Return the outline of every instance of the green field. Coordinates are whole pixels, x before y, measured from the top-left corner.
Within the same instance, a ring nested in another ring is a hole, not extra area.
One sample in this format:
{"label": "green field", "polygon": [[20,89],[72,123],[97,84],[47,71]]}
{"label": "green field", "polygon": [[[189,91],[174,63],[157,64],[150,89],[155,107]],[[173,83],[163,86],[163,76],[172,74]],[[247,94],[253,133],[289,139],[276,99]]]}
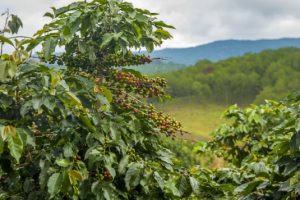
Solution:
{"label": "green field", "polygon": [[156,105],[158,109],[165,112],[169,114],[177,120],[181,122],[183,126],[183,130],[189,132],[193,134],[193,138],[205,139],[206,140],[210,138],[209,134],[218,127],[221,123],[225,122],[225,120],[221,118],[223,112],[226,110],[227,106],[222,105],[210,104],[200,104],[193,101],[189,101],[181,99],[175,99]]}

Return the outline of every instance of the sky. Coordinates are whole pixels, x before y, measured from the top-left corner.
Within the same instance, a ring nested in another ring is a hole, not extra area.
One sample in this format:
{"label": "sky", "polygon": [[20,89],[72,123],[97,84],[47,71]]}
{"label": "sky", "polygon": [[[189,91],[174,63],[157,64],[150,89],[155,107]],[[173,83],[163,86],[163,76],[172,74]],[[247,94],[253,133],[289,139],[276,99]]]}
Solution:
{"label": "sky", "polygon": [[[300,37],[300,0],[128,0],[138,7],[148,9],[151,11],[160,13],[158,18],[176,27],[176,30],[172,30],[173,39],[165,42],[162,47],[187,47],[194,46],[211,42],[218,40],[231,39],[263,39],[289,37]],[[31,35],[45,24],[48,20],[42,17],[45,12],[50,10],[51,6],[59,7],[74,0],[0,0],[0,12],[4,11],[8,8],[14,13],[18,15],[22,18],[24,24],[24,28],[20,33],[23,35]],[[0,17],[0,26],[3,26],[4,18]]]}

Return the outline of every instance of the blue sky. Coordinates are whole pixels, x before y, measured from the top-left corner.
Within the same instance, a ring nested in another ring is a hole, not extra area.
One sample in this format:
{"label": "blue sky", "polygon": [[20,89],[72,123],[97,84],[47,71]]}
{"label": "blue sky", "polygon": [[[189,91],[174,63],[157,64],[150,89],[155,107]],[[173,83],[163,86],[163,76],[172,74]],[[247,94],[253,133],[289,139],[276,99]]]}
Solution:
{"label": "blue sky", "polygon": [[[193,46],[217,40],[228,39],[252,39],[269,38],[296,37],[300,36],[300,0],[128,0],[138,7],[146,8],[152,11],[160,13],[159,18],[176,27],[176,30],[172,31],[174,38],[164,43],[163,47],[182,47]],[[48,20],[42,18],[43,14],[52,6],[60,6],[73,0],[0,0],[0,12],[4,11],[7,7],[13,12],[17,14],[23,19],[24,28],[20,34],[27,35],[31,35]],[[0,18],[1,27],[4,19]]]}

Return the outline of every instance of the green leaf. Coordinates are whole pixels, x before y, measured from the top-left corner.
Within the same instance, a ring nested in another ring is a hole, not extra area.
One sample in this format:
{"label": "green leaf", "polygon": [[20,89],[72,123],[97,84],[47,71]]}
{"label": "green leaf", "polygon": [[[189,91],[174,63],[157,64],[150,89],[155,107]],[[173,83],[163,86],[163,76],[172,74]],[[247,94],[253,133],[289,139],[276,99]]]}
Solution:
{"label": "green leaf", "polygon": [[70,170],[68,173],[70,181],[71,184],[73,185],[77,185],[78,180],[79,181],[83,181],[84,179],[84,178],[80,172],[81,171],[74,170]]}
{"label": "green leaf", "polygon": [[126,173],[125,178],[125,182],[127,190],[130,190],[134,188],[139,184],[142,177],[142,175],[143,169],[142,171],[143,165],[138,163],[133,163],[129,168]]}
{"label": "green leaf", "polygon": [[23,27],[23,24],[20,18],[16,15],[11,15],[11,19],[8,23],[8,27],[10,28],[12,34],[13,34],[17,33],[20,27]]}
{"label": "green leaf", "polygon": [[73,23],[74,22],[81,16],[82,12],[78,10],[76,11],[70,15],[69,19],[69,23]]}
{"label": "green leaf", "polygon": [[15,62],[9,61],[1,61],[0,59],[0,80],[6,81],[9,78],[11,78],[15,76],[17,70],[17,66]]}
{"label": "green leaf", "polygon": [[69,97],[69,98],[73,104],[78,106],[81,107],[82,107],[82,104],[80,99],[73,93],[69,91],[66,92],[66,93]]}
{"label": "green leaf", "polygon": [[96,61],[97,57],[96,58],[95,48],[94,50],[93,46],[89,46],[88,49],[88,53],[90,61],[93,63]]}
{"label": "green leaf", "polygon": [[68,8],[69,7],[68,9],[70,10],[74,10],[79,9],[79,8],[82,4],[82,2],[80,1],[78,2],[74,2],[70,4],[69,4]]}
{"label": "green leaf", "polygon": [[55,17],[57,17],[62,14],[68,11],[69,11],[69,6],[65,6],[63,7],[62,7],[58,9],[54,9],[54,13]]}
{"label": "green leaf", "polygon": [[235,193],[240,193],[246,196],[247,195],[251,193],[255,188],[263,182],[262,180],[256,180],[249,182],[241,185],[234,190]]}
{"label": "green leaf", "polygon": [[163,38],[172,38],[172,35],[167,31],[163,29],[158,29],[154,32],[157,34],[159,34],[163,36]]}
{"label": "green leaf", "polygon": [[7,63],[8,62],[1,61],[0,59],[0,80],[2,81],[6,81],[7,77],[6,69]]}
{"label": "green leaf", "polygon": [[291,175],[290,174],[295,172],[299,168],[300,164],[298,161],[292,160],[291,162],[287,163],[287,164],[284,169],[283,174],[285,176]]}
{"label": "green leaf", "polygon": [[6,71],[7,69],[7,75],[11,78],[15,76],[17,70],[17,66],[15,62],[7,62]]}
{"label": "green leaf", "polygon": [[194,178],[193,177],[189,177],[189,181],[192,189],[195,194],[198,195],[200,194],[200,185],[198,181]]}
{"label": "green leaf", "polygon": [[106,33],[105,35],[104,33],[103,39],[101,44],[101,48],[103,48],[109,44],[114,38],[114,34],[112,33]]}
{"label": "green leaf", "polygon": [[176,188],[176,184],[173,179],[170,179],[166,182],[165,187],[167,190],[167,191],[171,192],[174,196],[180,197],[180,193],[177,187]]}
{"label": "green leaf", "polygon": [[48,12],[47,12],[42,16],[47,17],[48,17],[52,19],[54,18],[54,15],[52,13]]}
{"label": "green leaf", "polygon": [[[62,174],[63,178],[61,179],[63,179],[62,184],[62,188],[61,186],[60,192],[66,195],[67,193],[68,195],[70,191],[69,191],[71,184],[70,178],[69,176],[69,172],[67,171],[63,171]],[[73,185],[73,189],[76,194],[77,189],[78,191],[77,185],[77,181],[75,185],[75,182]]]}
{"label": "green leaf", "polygon": [[75,153],[73,149],[73,145],[70,143],[68,143],[64,145],[63,150],[64,156],[68,158],[76,156],[75,155]]}
{"label": "green leaf", "polygon": [[8,38],[0,34],[0,41],[4,43],[11,44],[9,45],[14,46],[14,43]]}
{"label": "green leaf", "polygon": [[295,130],[298,132],[300,132],[300,119],[297,119],[296,122],[295,126]]}
{"label": "green leaf", "polygon": [[121,160],[119,163],[118,170],[119,174],[124,174],[126,170],[126,168],[128,165],[129,160],[129,156],[127,155],[125,155]]}
{"label": "green leaf", "polygon": [[53,54],[55,50],[58,42],[58,39],[53,37],[48,37],[43,44],[43,51],[45,59],[49,59],[52,54],[52,52]]}
{"label": "green leaf", "polygon": [[190,195],[191,191],[192,193],[192,188],[190,183],[188,181],[186,177],[182,175],[179,182],[179,188],[180,196],[186,195]]}
{"label": "green leaf", "polygon": [[8,142],[8,148],[10,151],[11,156],[16,159],[16,160],[19,164],[19,161],[23,152],[23,143],[22,139],[18,133],[16,133],[15,136],[11,135],[7,138]]}
{"label": "green leaf", "polygon": [[248,164],[248,168],[253,170],[254,171],[256,175],[264,175],[268,176],[270,173],[270,171],[263,162],[260,162],[256,163],[252,163]]}
{"label": "green leaf", "polygon": [[33,109],[38,110],[39,110],[42,105],[42,99],[37,97],[35,98],[33,98],[32,101],[32,105]]}
{"label": "green leaf", "polygon": [[63,175],[60,173],[54,173],[49,179],[47,184],[48,190],[49,195],[50,193],[51,198],[55,197],[60,191],[60,190],[62,186],[63,179]]}
{"label": "green leaf", "polygon": [[0,138],[0,156],[3,152],[4,148],[4,140],[3,142],[2,138]]}
{"label": "green leaf", "polygon": [[147,23],[148,19],[146,16],[140,13],[137,13],[135,17],[135,18],[138,22]]}
{"label": "green leaf", "polygon": [[28,52],[32,50],[42,42],[43,41],[39,38],[40,39],[32,39],[28,40],[29,43],[27,47],[26,46],[26,51],[28,51]]}
{"label": "green leaf", "polygon": [[55,161],[56,164],[61,167],[67,167],[71,164],[70,163],[67,159],[59,159]]}
{"label": "green leaf", "polygon": [[71,28],[68,26],[64,26],[64,28],[63,28],[61,33],[63,33],[61,35],[66,42],[67,43],[69,43],[72,39],[72,35]]}
{"label": "green leaf", "polygon": [[33,138],[30,134],[28,130],[21,128],[17,128],[16,130],[23,142],[24,146],[27,145],[27,144],[33,146],[31,147],[35,147],[36,143],[35,145],[35,138]]}
{"label": "green leaf", "polygon": [[152,52],[154,49],[154,44],[151,42],[147,41],[145,44],[145,46],[148,52]]}
{"label": "green leaf", "polygon": [[159,27],[163,27],[173,29],[175,29],[175,27],[170,25],[165,24],[163,21],[157,21],[153,23],[155,24],[155,25]]}
{"label": "green leaf", "polygon": [[157,182],[160,188],[163,190],[165,185],[164,182],[163,178],[160,176],[158,172],[154,172],[153,174],[154,178]]}
{"label": "green leaf", "polygon": [[97,129],[95,127],[92,123],[92,122],[89,117],[82,115],[80,115],[80,119],[81,121],[88,129],[90,131],[93,133],[96,133]]}
{"label": "green leaf", "polygon": [[113,99],[113,96],[111,90],[110,90],[103,86],[101,86],[101,89],[103,94],[107,99],[109,103],[111,103]]}
{"label": "green leaf", "polygon": [[78,44],[79,51],[82,53],[86,53],[87,51],[87,47],[86,43],[85,43],[81,41],[79,41]]}
{"label": "green leaf", "polygon": [[292,153],[295,153],[299,151],[300,143],[300,132],[296,132],[292,137],[290,143],[290,149]]}
{"label": "green leaf", "polygon": [[48,161],[46,160],[40,160],[39,165],[39,166],[41,170],[39,177],[39,184],[42,189],[44,189],[46,187],[48,176],[48,172],[50,165]]}

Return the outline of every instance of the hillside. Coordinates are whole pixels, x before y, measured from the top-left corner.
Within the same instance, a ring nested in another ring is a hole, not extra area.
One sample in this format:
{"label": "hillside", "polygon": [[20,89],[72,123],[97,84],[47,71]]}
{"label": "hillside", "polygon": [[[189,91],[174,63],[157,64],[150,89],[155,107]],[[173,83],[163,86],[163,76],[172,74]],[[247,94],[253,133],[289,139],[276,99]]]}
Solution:
{"label": "hillside", "polygon": [[217,61],[228,58],[234,56],[238,56],[242,55],[246,53],[256,53],[266,49],[277,49],[283,47],[300,47],[300,38],[285,38],[281,39],[273,39],[251,40],[228,40],[218,41],[206,44],[193,47],[185,48],[169,48],[156,51],[150,54],[153,57],[157,57],[167,59],[166,61],[180,64],[189,65],[195,64],[198,60],[203,59],[207,59],[213,61]]}
{"label": "hillside", "polygon": [[277,100],[282,98],[293,91],[300,90],[300,49],[296,48],[284,48],[276,50],[266,50],[260,53],[253,53],[216,62],[206,60],[202,60],[193,66],[180,70],[158,75],[166,78],[169,86],[168,91],[174,97],[191,97],[196,98],[198,102],[207,102],[227,105],[237,103],[242,104],[246,104],[254,102],[262,102],[266,99],[273,99]]}
{"label": "hillside", "polygon": [[186,65],[182,64],[175,63],[171,62],[166,62],[159,60],[154,60],[152,63],[138,66],[125,67],[127,68],[136,70],[144,74],[153,74],[167,72],[178,70],[186,67]]}

